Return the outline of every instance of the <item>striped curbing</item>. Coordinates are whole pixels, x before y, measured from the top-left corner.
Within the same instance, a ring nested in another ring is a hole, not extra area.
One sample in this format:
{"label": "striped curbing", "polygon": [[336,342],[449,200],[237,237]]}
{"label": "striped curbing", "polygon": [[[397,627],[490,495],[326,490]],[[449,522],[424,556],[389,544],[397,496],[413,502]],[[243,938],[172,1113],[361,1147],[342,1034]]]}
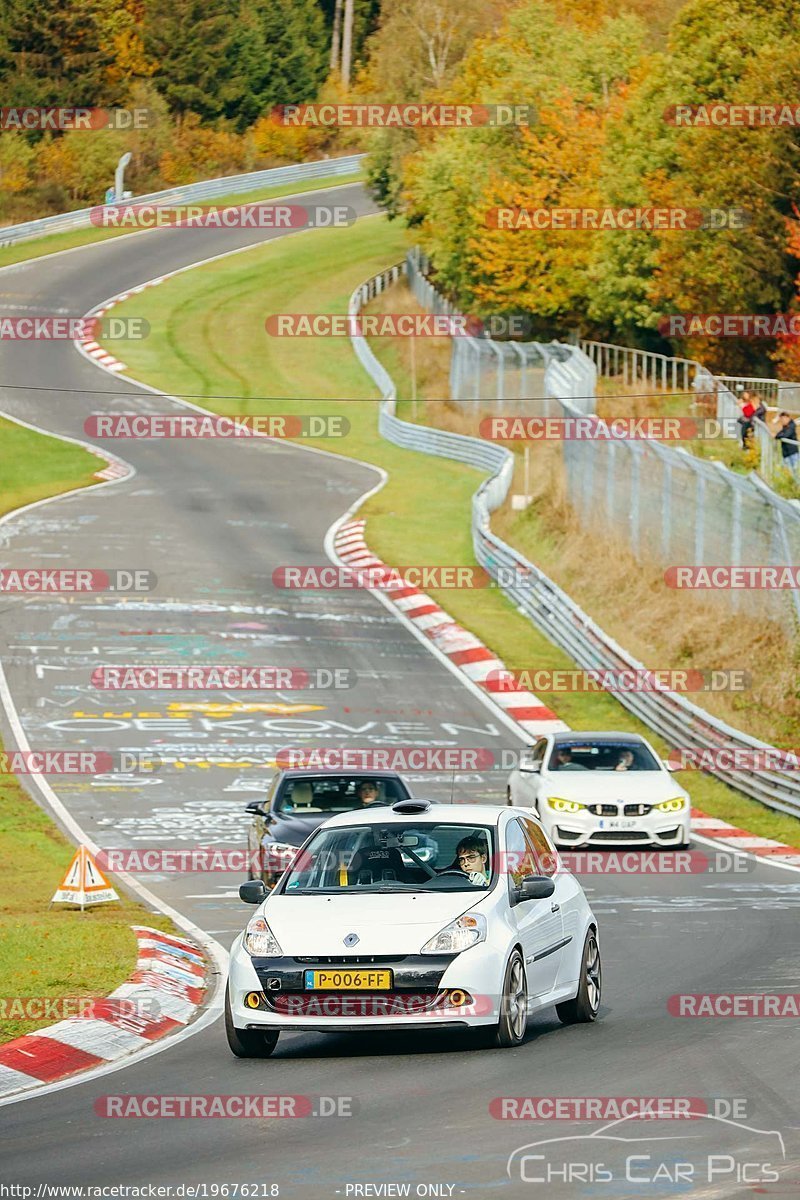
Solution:
{"label": "striped curbing", "polygon": [[776,840],[751,834],[750,832],[732,825],[718,818],[710,816],[693,807],[691,825],[694,832],[701,836],[718,842],[733,850],[743,851],[765,860],[800,868],[800,848],[790,846]]}
{"label": "striped curbing", "polygon": [[[493,703],[516,722],[526,735],[537,737],[550,732],[568,730],[568,726],[534,694],[523,690],[511,692],[498,673],[508,673],[504,664],[474,635],[456,623],[445,611],[420,589],[401,579],[387,582],[383,592],[398,610],[421,631],[460,671],[485,692]],[[693,832],[728,848],[746,852],[773,862],[800,868],[800,849],[771,839],[757,836],[693,808],[691,822]],[[356,519],[343,524],[337,532],[334,542],[337,555],[349,567],[356,569],[379,568],[387,566],[369,550],[365,540],[365,519]]]}
{"label": "striped curbing", "polygon": [[[75,345],[84,355],[109,371],[118,372],[127,370],[126,365],[111,354],[91,336],[87,336],[75,340]],[[84,320],[101,318],[116,305],[143,291],[149,287],[155,286],[163,281],[163,277],[158,277],[127,292],[122,293],[87,315]],[[133,472],[120,460],[111,460],[101,450],[94,450],[98,457],[104,458],[108,464],[104,469],[95,473],[95,478],[107,480],[123,478]]]}
{"label": "striped curbing", "polygon": [[0,1046],[0,1096],[5,1097],[42,1086],[124,1057],[186,1026],[192,1021],[204,999],[207,959],[195,943],[145,926],[134,926],[138,947],[136,968],[130,978],[107,997],[92,1003],[87,1015],[71,1017]]}
{"label": "striped curbing", "polygon": [[[119,372],[127,370],[127,365],[111,354],[89,334],[76,340],[76,345],[90,358],[110,371]],[[101,318],[116,305],[143,291],[148,287],[154,286],[161,282],[164,277],[159,277],[119,295],[105,305],[93,311],[89,316],[95,319]],[[114,477],[102,473],[97,476],[104,479]]]}
{"label": "striped curbing", "polygon": [[[495,674],[506,671],[504,664],[474,635],[455,622],[444,610],[419,588],[401,579],[387,582],[384,592],[393,605],[473,683],[485,691],[493,703],[515,721],[526,735],[536,736],[556,730],[567,730],[566,724],[532,692],[503,690]],[[363,519],[346,522],[338,531],[334,543],[337,555],[348,567],[365,569],[386,566],[367,547],[364,534],[365,523]]]}

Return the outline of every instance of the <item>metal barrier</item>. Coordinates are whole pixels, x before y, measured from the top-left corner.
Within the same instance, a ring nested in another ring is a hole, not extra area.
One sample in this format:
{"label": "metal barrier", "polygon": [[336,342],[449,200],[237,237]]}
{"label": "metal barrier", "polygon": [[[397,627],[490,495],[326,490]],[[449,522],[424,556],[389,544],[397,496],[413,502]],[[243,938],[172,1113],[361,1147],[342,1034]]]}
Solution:
{"label": "metal barrier", "polygon": [[[748,390],[761,399],[768,408],[793,412],[800,423],[800,384],[763,377],[715,375],[699,362],[611,344],[581,339],[577,343],[591,359],[603,377],[620,379],[624,388],[641,382],[646,387],[715,397],[715,414],[718,419],[736,420],[740,415],[740,402],[736,391]],[[758,472],[767,483],[774,484],[785,470],[782,455],[767,425],[758,419],[753,421],[758,459]],[[733,432],[730,439],[736,440],[737,434]]]}
{"label": "metal barrier", "polygon": [[[128,203],[142,204],[175,203],[219,198],[281,184],[353,174],[359,171],[365,155],[359,154],[335,159],[327,159],[223,177],[134,197]],[[91,226],[90,214],[102,205],[91,207],[0,228],[0,247],[48,234],[52,234]]]}
{"label": "metal barrier", "polygon": [[[587,524],[601,524],[626,540],[638,558],[647,550],[665,565],[771,565],[791,567],[800,560],[800,502],[781,499],[753,473],[746,477],[714,462],[654,441],[602,440],[563,442],[568,499]],[[731,389],[737,381],[714,376],[698,362],[583,339],[571,347],[560,343],[532,344],[543,363],[538,395],[522,403],[517,393],[509,391],[501,364],[492,371],[489,383],[501,389],[500,409],[512,398],[529,411],[533,399],[539,413],[574,416],[594,412],[597,374],[620,378],[626,386],[672,389],[716,397],[716,417],[739,417],[739,405]],[[752,616],[800,622],[800,590],[729,590],[724,598],[727,605]],[[453,309],[424,275],[429,263],[417,250],[408,255],[407,271],[418,300],[452,315]],[[503,343],[459,337],[451,339],[452,361],[466,358],[462,343],[473,343],[489,362],[498,357]],[[781,450],[760,420],[754,432],[772,479]],[[498,407],[486,399],[479,371],[466,386],[483,407]],[[773,381],[772,397],[779,394],[779,381]],[[763,388],[769,381],[755,380]]]}
{"label": "metal barrier", "polygon": [[[555,392],[548,393],[545,381],[546,371],[551,368],[551,379],[558,378],[560,391],[585,412],[591,412],[596,388],[597,371],[587,356],[557,342],[547,344],[512,340],[503,341],[485,337],[461,335],[451,338],[450,399],[455,403],[481,401],[483,407],[498,411],[530,412],[530,400],[547,401]],[[410,289],[426,310],[439,315],[460,316],[452,303],[440,293],[427,277],[430,262],[416,246],[406,256],[406,273]],[[547,412],[546,404],[536,411]]]}
{"label": "metal barrier", "polygon": [[[374,355],[361,334],[350,334],[357,357],[380,389],[379,432],[389,441],[404,448],[455,460],[490,473],[472,496],[472,536],[475,558],[499,584],[504,593],[544,635],[583,669],[642,670],[646,668],[610,637],[542,571],[491,531],[490,516],[508,496],[514,472],[514,455],[503,447],[483,440],[402,421],[396,415],[396,386]],[[703,751],[731,750],[780,752],[719,720],[675,692],[614,692],[615,698],[674,747]],[[800,775],[787,770],[751,772],[719,765],[709,772],[742,793],[776,810],[800,817]],[[366,302],[404,274],[405,264],[399,264],[362,284],[352,295],[348,311],[355,316]],[[557,396],[558,383],[546,378],[545,391]]]}
{"label": "metal barrier", "polygon": [[583,339],[579,339],[577,344],[594,362],[599,375],[620,378],[624,386],[632,386],[641,383],[654,389],[661,387],[665,389],[688,392],[691,386],[692,372],[704,369],[695,361],[617,345]]}

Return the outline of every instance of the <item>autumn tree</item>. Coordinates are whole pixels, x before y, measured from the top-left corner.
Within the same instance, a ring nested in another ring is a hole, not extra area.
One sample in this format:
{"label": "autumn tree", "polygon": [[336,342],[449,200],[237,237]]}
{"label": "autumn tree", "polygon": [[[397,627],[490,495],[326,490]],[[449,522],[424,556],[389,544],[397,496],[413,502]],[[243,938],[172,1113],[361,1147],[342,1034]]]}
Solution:
{"label": "autumn tree", "polygon": [[[368,43],[366,61],[358,83],[359,98],[385,103],[435,101],[442,98],[460,63],[477,38],[496,28],[508,7],[506,0],[397,0],[392,4],[384,4],[378,29]],[[413,130],[385,129],[373,135],[369,145],[368,180],[374,195],[395,216],[402,208],[402,180],[405,158],[419,146],[420,138]]]}
{"label": "autumn tree", "polygon": [[578,295],[588,292],[587,266],[593,234],[490,230],[486,213],[498,206],[549,207],[568,203],[577,207],[596,204],[600,197],[597,184],[604,128],[641,53],[643,28],[634,17],[602,15],[592,32],[561,17],[547,0],[534,0],[511,12],[496,36],[479,40],[464,60],[445,94],[452,101],[528,104],[531,124],[449,130],[430,140],[407,161],[404,212],[418,228],[421,241],[434,260],[440,282],[464,304],[489,303],[498,306],[542,304],[544,314],[575,313]]}
{"label": "autumn tree", "polygon": [[123,97],[108,73],[113,59],[113,50],[103,37],[103,0],[63,0],[58,5],[44,4],[39,0],[3,0],[0,10],[0,69],[2,73],[4,106],[104,106],[117,103]]}
{"label": "autumn tree", "polygon": [[[769,5],[750,0],[728,0],[722,5],[705,0],[690,0],[673,23],[666,52],[643,63],[623,112],[609,124],[603,167],[603,188],[613,204],[661,205],[701,210],[744,209],[744,227],[666,232],[662,234],[634,233],[622,239],[605,234],[599,241],[588,311],[597,320],[612,324],[620,341],[651,339],[662,315],[679,312],[770,312],[784,306],[792,290],[786,245],[786,220],[798,191],[798,137],[795,128],[677,127],[666,118],[676,104],[701,105],[712,103],[761,104],[797,96],[800,83],[800,52],[791,34],[794,5]],[[673,343],[678,352],[703,358],[709,365],[734,369],[766,369],[768,345],[704,339]]]}

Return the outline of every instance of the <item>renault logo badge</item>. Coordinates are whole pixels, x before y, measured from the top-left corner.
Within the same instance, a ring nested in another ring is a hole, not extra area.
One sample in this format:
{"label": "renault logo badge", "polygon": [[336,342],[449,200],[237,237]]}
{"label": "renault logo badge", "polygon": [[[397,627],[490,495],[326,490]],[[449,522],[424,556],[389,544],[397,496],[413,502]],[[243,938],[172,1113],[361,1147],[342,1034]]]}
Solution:
{"label": "renault logo badge", "polygon": [[344,944],[348,947],[353,947],[358,943],[360,939],[356,933],[350,932],[343,940]]}

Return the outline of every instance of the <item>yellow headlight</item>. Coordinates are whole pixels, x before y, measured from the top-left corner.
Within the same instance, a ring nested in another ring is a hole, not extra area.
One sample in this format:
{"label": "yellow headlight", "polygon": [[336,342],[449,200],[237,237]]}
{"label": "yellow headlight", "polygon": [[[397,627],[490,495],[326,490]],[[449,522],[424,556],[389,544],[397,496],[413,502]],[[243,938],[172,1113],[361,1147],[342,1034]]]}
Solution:
{"label": "yellow headlight", "polygon": [[679,811],[684,808],[686,802],[683,797],[677,797],[659,803],[654,806],[657,810],[664,812],[674,812]]}
{"label": "yellow headlight", "polygon": [[574,801],[562,798],[550,797],[547,802],[550,807],[556,811],[574,813],[585,809],[586,806]]}

